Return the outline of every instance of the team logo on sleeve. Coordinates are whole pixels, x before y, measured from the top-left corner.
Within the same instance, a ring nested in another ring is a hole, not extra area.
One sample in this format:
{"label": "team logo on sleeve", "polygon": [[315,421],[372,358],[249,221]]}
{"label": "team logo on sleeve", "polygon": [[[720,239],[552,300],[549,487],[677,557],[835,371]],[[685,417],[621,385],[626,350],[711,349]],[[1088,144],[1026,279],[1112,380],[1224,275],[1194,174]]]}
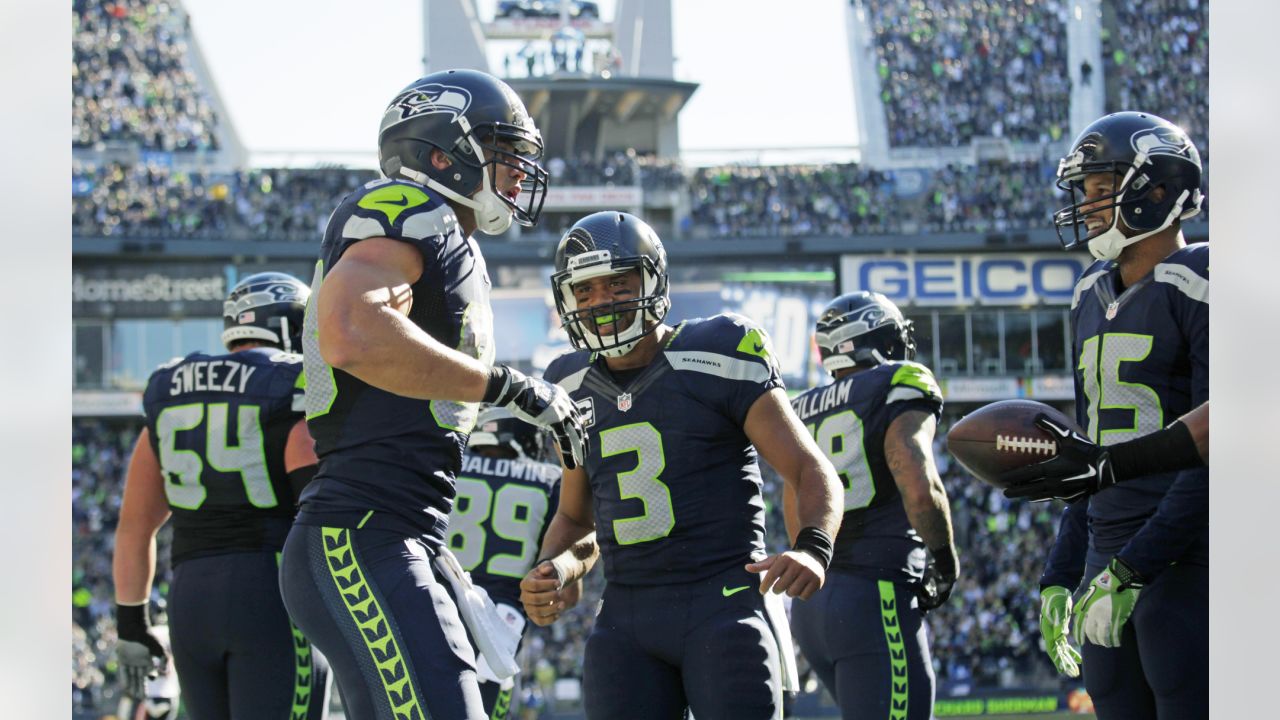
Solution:
{"label": "team logo on sleeve", "polygon": [[450,122],[454,121],[468,110],[472,100],[470,92],[464,88],[431,83],[405,92],[392,101],[392,106],[400,108],[400,120],[435,113],[446,113],[452,116]]}

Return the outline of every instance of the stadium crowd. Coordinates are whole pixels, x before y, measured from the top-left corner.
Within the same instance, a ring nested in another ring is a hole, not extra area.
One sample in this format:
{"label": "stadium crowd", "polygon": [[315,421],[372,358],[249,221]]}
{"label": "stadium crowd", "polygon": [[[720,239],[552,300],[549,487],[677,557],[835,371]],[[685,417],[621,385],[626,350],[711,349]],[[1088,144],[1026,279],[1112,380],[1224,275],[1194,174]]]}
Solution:
{"label": "stadium crowd", "polygon": [[891,146],[962,146],[976,136],[992,136],[1027,142],[1057,141],[1068,131],[1071,86],[1067,69],[1066,6],[1058,0],[1039,2],[987,2],[955,3],[944,0],[868,0],[869,22],[875,38],[874,49]]}
{"label": "stadium crowd", "polygon": [[73,147],[94,147],[106,141],[134,141],[143,149],[171,151],[217,150],[217,117],[188,60],[190,29],[186,15],[176,3],[141,0],[73,0],[72,5],[72,143]]}
{"label": "stadium crowd", "polygon": [[[1052,168],[1050,162],[987,162],[974,166],[951,166],[935,171],[908,171],[916,180],[911,182],[854,164],[775,166],[722,166],[686,171],[675,161],[618,152],[596,162],[584,157],[571,163],[555,156],[547,161],[554,186],[630,186],[638,182],[648,191],[688,191],[691,213],[674,238],[840,235],[871,233],[998,231],[1048,227],[1049,213],[1062,202],[1051,188]],[[376,177],[375,171],[340,168],[290,169],[257,169],[228,173],[186,171],[158,163],[96,165],[76,160],[72,173],[72,231],[81,236],[248,239],[313,241],[321,234],[329,212],[347,192]]]}
{"label": "stadium crowd", "polygon": [[1110,0],[1114,12],[1114,25],[1103,24],[1103,57],[1108,89],[1107,110],[1145,109],[1178,124],[1186,130],[1204,158],[1208,158],[1209,122],[1209,35],[1208,0]]}
{"label": "stadium crowd", "polygon": [[[941,697],[953,688],[1051,685],[1057,681],[1046,655],[1039,650],[1038,579],[1043,555],[1055,532],[1056,506],[1046,504],[1010,503],[999,492],[971,479],[949,458],[942,445],[946,427],[940,428],[934,452],[950,497],[957,542],[961,549],[964,574],[950,602],[929,616],[932,649]],[[76,717],[95,717],[117,702],[111,557],[125,471],[139,421],[111,422],[78,419],[73,425],[72,511],[73,515],[72,618],[72,696]],[[583,652],[604,583],[598,570],[587,577],[582,602],[549,628],[532,628],[521,656],[524,702],[551,707],[555,680],[581,677]],[[766,471],[768,545],[775,550],[786,546],[781,507],[781,479]],[[168,585],[168,531],[160,535],[153,610],[163,608]]]}
{"label": "stadium crowd", "polygon": [[296,169],[255,169],[229,173],[208,173],[176,169],[157,163],[94,165],[73,160],[72,183],[73,232],[92,236],[177,237],[212,237],[315,241],[322,232],[329,213],[347,193],[377,176],[375,171],[338,168]]}
{"label": "stadium crowd", "polygon": [[[140,421],[107,424],[95,421],[76,420],[72,428],[72,624],[72,707],[76,717],[98,717],[95,713],[114,707],[118,696],[116,677],[114,602],[112,567],[114,534],[122,496],[122,485],[133,442],[140,427]],[[162,603],[167,593],[168,531],[161,535],[157,557],[159,566],[153,599]]]}
{"label": "stadium crowd", "polygon": [[1052,168],[1047,161],[1016,162],[986,162],[973,166],[948,166],[938,171],[909,171],[919,184],[898,180],[893,173],[866,169],[854,164],[818,166],[734,167],[705,168],[694,172],[690,181],[692,204],[690,234],[698,237],[788,236],[918,232],[1001,231],[1048,227],[1050,212],[1061,202],[1051,190]]}

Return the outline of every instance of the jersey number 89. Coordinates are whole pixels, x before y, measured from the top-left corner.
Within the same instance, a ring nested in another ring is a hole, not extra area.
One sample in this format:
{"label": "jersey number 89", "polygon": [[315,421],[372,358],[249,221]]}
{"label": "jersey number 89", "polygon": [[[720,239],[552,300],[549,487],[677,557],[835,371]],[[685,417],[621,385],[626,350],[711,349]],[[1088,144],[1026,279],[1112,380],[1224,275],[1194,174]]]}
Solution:
{"label": "jersey number 89", "polygon": [[532,563],[548,508],[548,495],[531,487],[517,484],[506,484],[495,493],[485,481],[460,475],[457,479],[455,507],[450,517],[446,543],[464,569],[469,572],[475,570],[484,560],[487,534],[483,524],[487,521],[495,536],[521,544],[518,552],[494,554],[485,566],[485,572],[492,575],[520,578],[527,572]]}

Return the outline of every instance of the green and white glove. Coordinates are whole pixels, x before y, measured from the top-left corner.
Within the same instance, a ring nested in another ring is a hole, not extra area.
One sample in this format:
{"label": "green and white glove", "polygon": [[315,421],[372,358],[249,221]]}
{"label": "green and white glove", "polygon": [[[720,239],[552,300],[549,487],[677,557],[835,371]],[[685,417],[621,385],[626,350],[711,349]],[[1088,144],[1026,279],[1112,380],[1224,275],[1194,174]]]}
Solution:
{"label": "green and white glove", "polygon": [[1074,612],[1074,639],[1082,644],[1086,641],[1105,647],[1120,647],[1123,627],[1133,612],[1143,584],[1135,571],[1118,557],[1114,557],[1105,569],[1093,579]]}
{"label": "green and white glove", "polygon": [[1079,677],[1081,657],[1078,651],[1070,645],[1068,637],[1072,601],[1070,591],[1063,586],[1048,586],[1041,591],[1040,625],[1046,651],[1054,665],[1060,673],[1069,677]]}

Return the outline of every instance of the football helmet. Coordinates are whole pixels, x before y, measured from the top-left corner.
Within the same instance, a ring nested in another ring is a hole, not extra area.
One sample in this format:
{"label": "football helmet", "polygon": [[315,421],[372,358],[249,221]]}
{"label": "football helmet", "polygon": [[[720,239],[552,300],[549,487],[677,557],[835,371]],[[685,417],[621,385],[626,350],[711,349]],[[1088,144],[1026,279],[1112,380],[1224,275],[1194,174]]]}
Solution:
{"label": "football helmet", "polygon": [[856,367],[870,368],[889,361],[913,360],[917,356],[913,322],[905,318],[897,306],[881,293],[863,291],[844,294],[830,301],[816,321],[815,334],[820,357],[824,368],[834,374],[837,370]]}
{"label": "football helmet", "polygon": [[[663,321],[670,306],[666,253],[656,232],[644,221],[630,214],[616,211],[605,211],[586,216],[573,225],[558,243],[555,256],[555,271],[551,277],[554,300],[563,325],[574,347],[599,353],[606,357],[622,357]],[[577,283],[594,278],[638,270],[643,280],[639,296],[590,308],[578,308],[573,288]],[[612,332],[600,334],[597,328],[612,324]],[[622,327],[629,315],[630,323]]]}
{"label": "football helmet", "polygon": [[311,292],[309,286],[289,274],[276,272],[263,272],[246,276],[234,286],[224,303],[224,330],[220,338],[229,351],[237,341],[250,340],[266,343],[287,352],[301,353],[303,321],[305,307]]}
{"label": "football helmet", "polygon": [[[403,89],[386,108],[379,128],[379,165],[388,178],[403,177],[436,190],[449,199],[474,210],[478,229],[487,234],[502,234],[514,221],[526,227],[536,224],[548,188],[548,172],[538,163],[543,151],[542,137],[521,100],[507,84],[487,73],[471,70],[451,70],[429,74]],[[498,168],[516,168],[525,174],[519,197],[509,197],[496,191]],[[436,169],[431,162],[431,151],[438,149],[452,161],[445,169]]]}
{"label": "football helmet", "polygon": [[[1057,187],[1071,194],[1071,203],[1054,214],[1054,224],[1064,248],[1073,249],[1086,243],[1092,255],[1101,260],[1114,260],[1128,246],[1165,229],[1174,222],[1188,219],[1199,213],[1203,200],[1201,185],[1202,163],[1197,149],[1182,129],[1155,115],[1137,112],[1119,112],[1104,116],[1088,126],[1074,142],[1068,155],[1061,159],[1056,176]],[[1086,199],[1084,184],[1086,176],[1102,173],[1113,174],[1114,190],[1101,198]],[[1110,222],[1100,222],[1099,213],[1111,212]]]}
{"label": "football helmet", "polygon": [[513,450],[519,458],[537,461],[543,461],[555,455],[548,455],[550,440],[548,433],[544,429],[519,419],[508,410],[497,406],[488,406],[479,413],[476,425],[470,436],[468,448],[497,447]]}

